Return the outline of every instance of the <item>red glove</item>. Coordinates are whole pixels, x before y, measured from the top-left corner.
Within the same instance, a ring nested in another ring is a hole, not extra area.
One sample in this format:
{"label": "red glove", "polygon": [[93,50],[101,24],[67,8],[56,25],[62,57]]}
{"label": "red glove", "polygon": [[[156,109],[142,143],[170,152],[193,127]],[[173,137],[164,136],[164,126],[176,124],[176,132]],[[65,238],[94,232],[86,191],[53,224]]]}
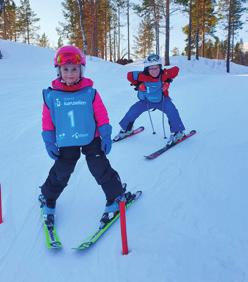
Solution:
{"label": "red glove", "polygon": [[162,87],[162,91],[165,92],[169,89],[170,83],[166,82],[165,81]]}
{"label": "red glove", "polygon": [[146,87],[144,83],[141,83],[138,88],[139,91],[146,91]]}

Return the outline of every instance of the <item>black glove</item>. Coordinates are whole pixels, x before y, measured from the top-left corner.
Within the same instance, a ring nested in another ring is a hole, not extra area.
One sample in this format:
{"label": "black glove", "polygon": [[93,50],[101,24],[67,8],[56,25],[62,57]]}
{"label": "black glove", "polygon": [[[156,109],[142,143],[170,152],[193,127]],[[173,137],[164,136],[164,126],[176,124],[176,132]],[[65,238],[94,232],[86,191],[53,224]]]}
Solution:
{"label": "black glove", "polygon": [[140,83],[136,84],[134,84],[130,83],[131,86],[134,86],[134,90],[137,91],[139,90],[139,87]]}
{"label": "black glove", "polygon": [[169,78],[166,80],[164,81],[170,83],[173,82],[173,79]]}

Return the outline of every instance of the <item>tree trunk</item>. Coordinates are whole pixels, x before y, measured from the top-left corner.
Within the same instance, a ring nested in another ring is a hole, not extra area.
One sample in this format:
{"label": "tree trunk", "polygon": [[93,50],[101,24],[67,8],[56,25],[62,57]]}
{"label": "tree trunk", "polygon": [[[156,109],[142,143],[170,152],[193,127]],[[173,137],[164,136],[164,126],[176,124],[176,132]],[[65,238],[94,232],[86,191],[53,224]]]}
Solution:
{"label": "tree trunk", "polygon": [[229,8],[228,23],[228,27],[227,44],[227,50],[226,65],[226,69],[229,74],[230,71],[230,53],[231,37],[231,27],[232,19],[231,21],[232,15],[232,0],[229,0]]}
{"label": "tree trunk", "polygon": [[129,12],[130,8],[130,5],[129,0],[127,0],[127,29],[128,45],[128,60],[130,60],[130,18],[129,20],[130,16],[130,10]]}
{"label": "tree trunk", "polygon": [[80,26],[82,38],[82,46],[84,54],[87,54],[88,49],[87,46],[87,42],[84,29],[83,20],[83,5],[82,0],[77,0],[80,14]]}
{"label": "tree trunk", "polygon": [[196,54],[196,59],[199,60],[199,1],[200,0],[196,1],[196,19],[197,17],[196,24],[196,31],[195,38]]}
{"label": "tree trunk", "polygon": [[118,38],[117,42],[118,40],[117,45],[117,58],[119,61],[120,57],[120,45],[121,39],[120,24],[121,26],[120,21],[120,8],[118,5]]}
{"label": "tree trunk", "polygon": [[218,61],[219,57],[219,44],[218,42],[216,49],[216,58]]}
{"label": "tree trunk", "polygon": [[157,9],[155,1],[153,1],[153,9],[154,15],[155,25],[155,29],[156,45],[156,54],[158,54],[159,56],[160,52],[160,48],[159,43],[160,45],[159,38],[159,18],[158,18],[159,16],[157,12]]}
{"label": "tree trunk", "polygon": [[4,20],[3,27],[3,33],[4,39],[7,39],[7,34],[6,19],[6,15],[5,6],[3,2],[3,11],[2,9],[3,13],[3,22]]}
{"label": "tree trunk", "polygon": [[231,61],[234,61],[234,48],[235,34],[234,26],[232,23],[231,36]]}
{"label": "tree trunk", "polygon": [[164,61],[165,66],[166,66],[170,65],[169,52],[170,35],[170,0],[166,0],[166,14],[165,31],[165,54],[164,59],[165,57],[165,63]]}
{"label": "tree trunk", "polygon": [[116,37],[117,37],[116,26],[114,26],[113,33],[113,61],[116,62],[116,40],[117,42]]}
{"label": "tree trunk", "polygon": [[203,9],[202,13],[203,17],[202,24],[202,45],[201,47],[202,49],[201,52],[202,50],[201,54],[203,58],[205,55],[205,20],[206,22],[205,17],[206,1],[207,0],[203,0]]}
{"label": "tree trunk", "polygon": [[111,62],[112,60],[112,43],[111,28],[111,21],[109,18],[109,56]]}
{"label": "tree trunk", "polygon": [[107,59],[107,23],[108,25],[107,21],[107,17],[108,19],[107,14],[107,9],[105,9],[105,16],[104,31],[104,57],[106,61]]}
{"label": "tree trunk", "polygon": [[192,0],[190,0],[189,5],[189,25],[188,40],[188,60],[191,60],[191,52],[192,36]]}
{"label": "tree trunk", "polygon": [[98,55],[98,5],[98,1],[93,1],[94,3],[93,2],[94,16],[94,22],[93,27],[94,25],[93,40],[93,55],[97,57]]}

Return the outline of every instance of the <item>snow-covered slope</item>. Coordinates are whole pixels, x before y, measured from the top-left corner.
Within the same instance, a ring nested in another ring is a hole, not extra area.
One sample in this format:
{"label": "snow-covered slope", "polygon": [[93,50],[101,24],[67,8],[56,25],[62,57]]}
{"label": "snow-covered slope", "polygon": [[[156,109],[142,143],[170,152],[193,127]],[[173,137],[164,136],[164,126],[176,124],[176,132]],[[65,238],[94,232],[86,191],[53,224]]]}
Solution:
{"label": "snow-covered slope", "polygon": [[[127,224],[130,253],[127,257],[121,255],[120,227],[118,223],[89,251],[82,253],[76,253],[70,249],[97,227],[105,203],[104,196],[87,169],[83,157],[78,163],[67,188],[58,200],[56,224],[64,247],[59,253],[46,250],[41,224],[38,201],[39,187],[45,179],[52,162],[47,155],[40,136],[41,126],[42,89],[47,87],[55,75],[52,50],[4,41],[0,41],[0,48],[4,57],[0,62],[0,114],[1,143],[0,150],[0,181],[2,188],[4,222],[0,227],[0,281],[9,282],[57,281],[66,282],[92,281],[110,282],[114,281],[123,282],[150,281],[165,282],[248,282],[247,259],[248,261],[247,190],[248,149],[247,116],[248,92],[248,68],[232,65],[232,74],[226,75],[223,68],[216,68],[214,64],[225,65],[220,61],[203,60],[188,62],[184,57],[172,57],[172,64],[178,65],[183,70],[170,86],[170,94],[179,111],[187,129],[196,129],[199,133],[154,161],[145,161],[143,156],[164,144],[162,136],[162,117],[160,112],[156,111],[152,114],[157,135],[152,134],[147,113],[145,113],[137,120],[136,125],[144,125],[147,129],[141,134],[114,145],[109,158],[113,167],[117,169],[130,190],[143,189],[143,198],[129,210],[127,216]],[[126,71],[142,68],[141,64],[122,66],[107,62],[97,58],[88,58],[86,75],[92,78],[108,109],[115,134],[119,128],[118,123],[131,104],[136,101],[136,95],[126,79]]]}

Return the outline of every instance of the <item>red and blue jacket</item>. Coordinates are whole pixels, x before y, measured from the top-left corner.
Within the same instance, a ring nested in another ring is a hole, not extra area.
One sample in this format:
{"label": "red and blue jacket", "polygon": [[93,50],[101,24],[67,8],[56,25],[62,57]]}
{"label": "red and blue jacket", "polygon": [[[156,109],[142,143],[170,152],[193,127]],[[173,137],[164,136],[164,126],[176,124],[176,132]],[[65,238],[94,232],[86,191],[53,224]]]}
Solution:
{"label": "red and blue jacket", "polygon": [[[179,68],[176,66],[169,69],[165,69],[161,70],[160,74],[158,78],[154,78],[151,76],[145,71],[137,71],[129,72],[127,73],[127,77],[128,81],[130,81],[132,86],[133,85],[137,87],[137,90],[139,86],[142,87],[142,83],[148,82],[152,83],[153,82],[157,82],[161,81],[163,86],[162,87],[162,91],[164,96],[169,96],[169,94],[168,90],[169,84],[166,82],[169,80],[173,79],[177,76],[179,72]],[[166,86],[165,84],[168,84],[166,88]]]}

